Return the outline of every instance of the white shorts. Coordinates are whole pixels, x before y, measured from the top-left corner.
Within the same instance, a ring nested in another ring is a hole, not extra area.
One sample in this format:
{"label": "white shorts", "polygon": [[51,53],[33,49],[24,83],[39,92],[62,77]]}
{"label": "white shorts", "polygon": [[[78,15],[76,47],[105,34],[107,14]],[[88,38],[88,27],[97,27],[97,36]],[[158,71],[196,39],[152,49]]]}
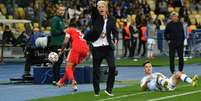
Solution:
{"label": "white shorts", "polygon": [[154,91],[159,90],[157,86],[156,80],[151,80],[148,84],[147,82],[147,86],[150,91]]}
{"label": "white shorts", "polygon": [[150,38],[149,38],[147,42],[148,47],[147,45],[148,50],[153,50],[153,47],[156,43],[154,39]]}

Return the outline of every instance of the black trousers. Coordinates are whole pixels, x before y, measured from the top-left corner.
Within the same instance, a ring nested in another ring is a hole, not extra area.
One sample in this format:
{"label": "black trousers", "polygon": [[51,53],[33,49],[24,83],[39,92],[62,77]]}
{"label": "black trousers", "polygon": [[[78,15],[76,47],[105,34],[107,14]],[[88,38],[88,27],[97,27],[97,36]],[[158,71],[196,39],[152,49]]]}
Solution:
{"label": "black trousers", "polygon": [[143,52],[141,56],[145,56],[146,50],[146,42],[144,42],[140,40],[138,46],[138,54],[139,56],[141,52],[141,48],[143,44]]}
{"label": "black trousers", "polygon": [[[62,54],[59,58],[59,60],[53,64],[53,69],[52,67],[53,75],[53,81],[59,81],[60,77],[60,68],[63,61],[63,58],[64,54]],[[62,47],[54,46],[50,48],[52,49],[51,50],[54,52],[58,53],[58,49],[59,49]]]}
{"label": "black trousers", "polygon": [[128,56],[127,55],[128,49],[129,51],[129,55],[130,53],[130,39],[125,39],[123,40],[124,50],[124,57]]}
{"label": "black trousers", "polygon": [[108,92],[112,92],[113,84],[114,86],[115,76],[115,69],[116,69],[115,65],[114,50],[109,46],[103,46],[99,47],[93,47],[92,51],[93,61],[93,85],[95,94],[99,94],[100,90],[100,85],[99,87],[100,79],[100,66],[103,59],[106,59],[107,62],[109,67],[109,71],[107,81],[107,85],[106,89]]}
{"label": "black trousers", "polygon": [[169,46],[169,54],[170,68],[171,73],[174,73],[175,71],[175,53],[177,52],[179,59],[179,71],[183,71],[184,62],[183,55],[184,50],[182,49],[184,49],[184,45],[183,44],[179,45],[176,45],[172,43],[170,43]]}
{"label": "black trousers", "polygon": [[137,44],[137,39],[132,39],[131,42],[130,48],[130,52],[129,56],[132,57],[135,55],[135,51]]}

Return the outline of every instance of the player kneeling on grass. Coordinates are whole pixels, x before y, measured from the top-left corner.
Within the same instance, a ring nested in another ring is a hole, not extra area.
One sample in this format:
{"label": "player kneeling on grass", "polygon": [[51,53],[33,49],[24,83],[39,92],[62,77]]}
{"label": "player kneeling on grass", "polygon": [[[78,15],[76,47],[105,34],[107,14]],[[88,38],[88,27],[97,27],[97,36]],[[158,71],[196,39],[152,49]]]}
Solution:
{"label": "player kneeling on grass", "polygon": [[71,20],[71,22],[70,26],[66,29],[65,30],[66,35],[65,36],[64,43],[62,47],[62,49],[61,49],[59,54],[62,54],[65,49],[66,46],[68,42],[71,42],[71,48],[66,61],[67,61],[65,72],[64,76],[55,84],[59,87],[65,86],[64,85],[64,84],[66,80],[70,80],[72,83],[72,87],[74,91],[77,91],[77,83],[75,79],[74,78],[74,71],[76,66],[80,63],[88,56],[89,50],[87,43],[83,38],[83,34],[77,29],[75,28],[75,24],[73,20]]}
{"label": "player kneeling on grass", "polygon": [[147,60],[144,64],[144,71],[146,76],[145,76],[142,78],[140,86],[143,91],[149,90],[152,91],[158,91],[156,90],[163,91],[170,91],[175,90],[177,84],[181,81],[186,82],[192,85],[193,86],[197,86],[198,84],[198,77],[196,74],[192,79],[182,72],[178,72],[180,71],[174,73],[170,78],[168,78],[161,73],[156,73],[158,72],[152,73],[152,64],[148,61]]}

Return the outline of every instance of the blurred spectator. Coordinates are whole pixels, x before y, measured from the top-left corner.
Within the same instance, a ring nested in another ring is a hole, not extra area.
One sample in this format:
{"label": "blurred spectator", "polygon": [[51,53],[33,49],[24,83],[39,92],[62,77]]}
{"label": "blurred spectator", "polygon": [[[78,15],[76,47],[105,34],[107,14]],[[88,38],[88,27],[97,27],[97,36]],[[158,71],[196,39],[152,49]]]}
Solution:
{"label": "blurred spectator", "polygon": [[142,5],[144,14],[146,15],[149,14],[150,10],[150,8],[146,1],[144,1]]}
{"label": "blurred spectator", "polygon": [[[146,52],[146,48],[147,38],[147,28],[145,20],[142,24],[142,26],[140,28],[139,43],[138,46],[138,54],[139,56],[143,56],[144,57]],[[143,52],[141,55],[141,47],[143,47]]]}
{"label": "blurred spectator", "polygon": [[179,11],[179,16],[180,18],[184,18],[185,23],[186,22],[189,20],[189,17],[187,5],[185,5],[181,7]]}
{"label": "blurred spectator", "polygon": [[35,16],[34,10],[32,5],[28,6],[25,10],[27,20],[28,19],[33,21]]}
{"label": "blurred spectator", "polygon": [[10,43],[14,45],[15,47],[16,43],[15,45],[16,40],[13,34],[8,25],[7,26],[6,24],[5,29],[3,33],[3,39],[2,37],[4,44],[6,44],[4,43],[10,44]]}
{"label": "blurred spectator", "polygon": [[25,59],[24,74],[22,76],[22,78],[26,80],[31,78],[33,76],[31,76],[30,72],[31,64],[32,66],[34,60],[37,61],[37,59],[35,59],[35,54],[36,56],[35,51],[35,49],[39,49],[38,48],[35,43],[36,43],[37,38],[42,37],[43,37],[43,33],[41,32],[39,28],[35,27],[33,30],[33,33],[31,35],[27,35],[26,38],[27,39],[26,42],[25,58],[26,60]]}
{"label": "blurred spectator", "polygon": [[166,16],[168,9],[167,0],[158,0],[157,5],[156,3],[157,7],[156,10],[156,14],[165,14]]}
{"label": "blurred spectator", "polygon": [[129,55],[130,53],[130,44],[131,34],[129,28],[129,26],[125,20],[124,24],[123,31],[122,35],[123,33],[123,39],[124,53],[124,57],[127,57],[127,53],[129,50]]}
{"label": "blurred spectator", "polygon": [[6,19],[6,18],[0,11],[0,19]]}
{"label": "blurred spectator", "polygon": [[164,33],[165,28],[164,21],[162,19],[158,19],[158,17],[156,21],[157,31],[157,42],[158,48],[161,54],[162,52],[163,54],[164,49],[163,51],[163,47]]}
{"label": "blurred spectator", "polygon": [[156,41],[157,37],[156,32],[156,25],[153,20],[152,18],[151,20],[151,16],[148,21],[147,28],[147,33],[148,37],[147,48],[148,52],[147,50],[147,56],[149,59],[153,59],[155,54],[154,55],[154,50],[156,46]]}
{"label": "blurred spectator", "polygon": [[130,52],[130,57],[134,57],[135,55],[135,51],[137,47],[138,31],[136,24],[134,20],[131,20],[131,24],[130,24],[129,28],[131,35],[131,39]]}
{"label": "blurred spectator", "polygon": [[183,1],[185,0],[171,0],[174,2],[172,2],[174,7],[179,7],[183,6]]}

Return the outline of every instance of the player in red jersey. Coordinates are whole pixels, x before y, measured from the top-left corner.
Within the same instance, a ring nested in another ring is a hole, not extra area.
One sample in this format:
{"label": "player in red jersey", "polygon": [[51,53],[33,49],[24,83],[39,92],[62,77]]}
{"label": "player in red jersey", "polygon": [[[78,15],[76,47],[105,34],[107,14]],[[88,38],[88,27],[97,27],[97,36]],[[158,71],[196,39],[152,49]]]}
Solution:
{"label": "player in red jersey", "polygon": [[70,24],[70,27],[67,28],[63,31],[66,33],[64,43],[62,47],[62,49],[61,49],[59,54],[63,53],[68,42],[71,42],[71,48],[69,52],[68,56],[66,60],[67,62],[65,70],[65,74],[64,74],[63,78],[62,78],[55,84],[59,87],[60,87],[64,86],[65,82],[65,80],[70,80],[72,83],[72,87],[74,91],[77,91],[77,83],[75,79],[74,78],[74,71],[76,66],[80,63],[87,57],[89,52],[89,48],[86,41],[83,39],[83,35],[79,30],[75,28],[75,24]]}

